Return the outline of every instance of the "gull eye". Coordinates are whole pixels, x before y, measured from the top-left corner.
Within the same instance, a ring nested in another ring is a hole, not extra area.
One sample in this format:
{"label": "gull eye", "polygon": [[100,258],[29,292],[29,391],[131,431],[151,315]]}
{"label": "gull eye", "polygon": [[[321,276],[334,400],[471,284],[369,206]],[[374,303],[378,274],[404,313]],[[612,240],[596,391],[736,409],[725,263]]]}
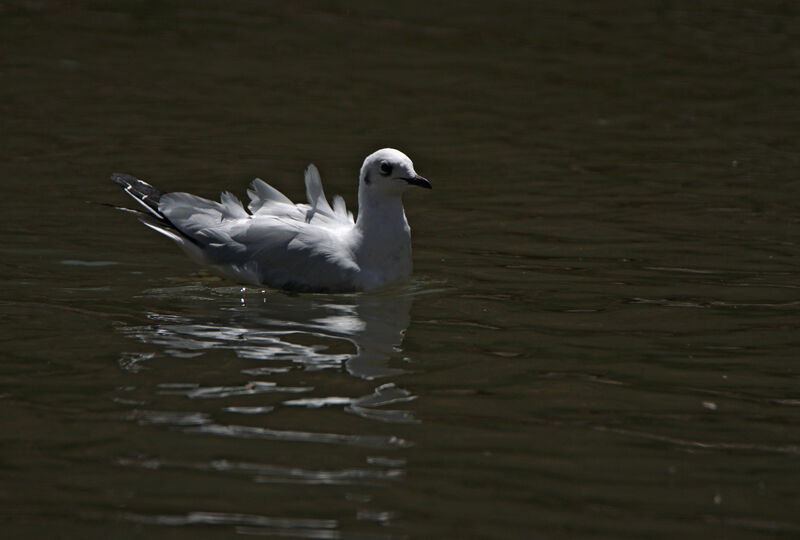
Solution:
{"label": "gull eye", "polygon": [[391,164],[386,161],[382,161],[379,166],[379,170],[381,174],[381,175],[386,176],[390,175],[392,171],[393,168]]}

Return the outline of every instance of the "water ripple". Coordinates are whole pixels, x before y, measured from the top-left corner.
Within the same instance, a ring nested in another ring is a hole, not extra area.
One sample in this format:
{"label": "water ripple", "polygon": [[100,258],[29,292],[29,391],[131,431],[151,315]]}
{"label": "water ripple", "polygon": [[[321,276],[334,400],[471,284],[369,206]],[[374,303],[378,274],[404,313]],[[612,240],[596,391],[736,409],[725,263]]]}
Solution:
{"label": "water ripple", "polygon": [[621,428],[614,428],[606,426],[595,426],[594,430],[619,434],[639,438],[663,442],[682,447],[711,450],[744,451],[749,451],[786,454],[800,456],[800,446],[794,444],[784,445],[774,445],[758,443],[723,442],[709,442],[685,439],[652,433]]}
{"label": "water ripple", "polygon": [[143,424],[165,424],[181,426],[197,426],[211,423],[212,421],[208,414],[197,412],[164,411],[142,410],[137,410],[129,415],[129,418]]}
{"label": "water ripple", "polygon": [[[275,362],[288,362],[312,370],[346,367],[349,373],[360,378],[371,379],[404,373],[404,370],[387,366],[389,360],[396,357],[410,319],[411,294],[349,295],[333,297],[268,295],[259,294],[260,303],[221,307],[205,317],[196,319],[151,311],[146,315],[152,324],[133,326],[119,325],[120,332],[143,343],[160,346],[165,353],[178,358],[193,358],[212,350],[231,350],[241,359]],[[185,301],[187,290],[169,291]],[[274,370],[287,369],[281,365],[263,369]],[[313,343],[301,343],[310,337]],[[194,286],[193,292],[205,290]]]}
{"label": "water ripple", "polygon": [[193,398],[216,399],[239,396],[252,395],[273,392],[300,393],[309,391],[313,389],[312,387],[285,387],[277,386],[275,382],[257,381],[252,381],[240,386],[199,387],[191,390],[186,393],[186,397]]}
{"label": "water ripple", "polygon": [[398,468],[406,463],[402,460],[394,460],[368,459],[366,463],[377,466],[386,466],[386,468],[313,469],[265,464],[224,460],[214,460],[207,462],[183,462],[152,458],[148,459],[135,459],[124,458],[116,460],[117,465],[152,470],[172,469],[181,470],[192,470],[246,474],[253,475],[253,481],[260,483],[278,483],[320,485],[378,485],[384,482],[395,480],[404,476],[406,471]]}
{"label": "water ripple", "polygon": [[356,398],[333,396],[318,398],[302,398],[284,401],[283,405],[294,406],[301,406],[311,408],[316,408],[327,406],[347,405],[344,410],[362,417],[387,422],[412,423],[416,421],[410,411],[377,409],[375,408],[396,403],[413,401],[417,397],[404,389],[399,388],[393,383],[387,383],[376,388],[372,394]]}
{"label": "water ripple", "polygon": [[232,437],[244,439],[261,439],[292,442],[305,442],[335,444],[380,448],[403,448],[410,447],[413,443],[394,436],[354,435],[346,435],[342,434],[284,430],[276,430],[258,427],[237,425],[205,424],[185,429],[185,433],[199,433],[210,434],[225,437]]}
{"label": "water ripple", "polygon": [[227,412],[238,414],[246,414],[250,415],[259,414],[265,414],[273,411],[275,407],[269,406],[258,406],[250,407],[242,406],[240,407],[227,407],[223,409],[226,413]]}
{"label": "water ripple", "polygon": [[137,523],[167,526],[212,525],[242,526],[252,528],[251,533],[260,534],[269,534],[307,538],[340,538],[337,528],[339,523],[335,520],[314,519],[306,518],[281,518],[256,515],[218,512],[207,512],[199,511],[181,515],[160,515],[126,514],[122,515],[123,519]]}

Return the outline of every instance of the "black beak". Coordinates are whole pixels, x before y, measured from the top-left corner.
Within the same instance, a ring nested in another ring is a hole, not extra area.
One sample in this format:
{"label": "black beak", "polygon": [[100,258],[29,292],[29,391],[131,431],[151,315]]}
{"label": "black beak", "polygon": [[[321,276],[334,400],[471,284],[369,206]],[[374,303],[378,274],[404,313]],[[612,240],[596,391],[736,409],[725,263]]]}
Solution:
{"label": "black beak", "polygon": [[428,189],[432,189],[431,183],[426,179],[418,175],[412,178],[407,178],[406,180],[408,184],[417,186],[422,187]]}

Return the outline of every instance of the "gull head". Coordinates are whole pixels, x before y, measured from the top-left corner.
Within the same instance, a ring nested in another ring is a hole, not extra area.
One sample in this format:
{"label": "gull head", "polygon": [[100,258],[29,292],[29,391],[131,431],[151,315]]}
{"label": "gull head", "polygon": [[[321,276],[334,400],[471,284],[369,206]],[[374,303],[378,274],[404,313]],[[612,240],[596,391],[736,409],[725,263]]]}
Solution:
{"label": "gull head", "polygon": [[431,189],[430,182],[416,173],[410,158],[396,149],[384,148],[373,153],[366,157],[360,171],[360,190],[391,195],[401,195],[409,186],[416,186]]}

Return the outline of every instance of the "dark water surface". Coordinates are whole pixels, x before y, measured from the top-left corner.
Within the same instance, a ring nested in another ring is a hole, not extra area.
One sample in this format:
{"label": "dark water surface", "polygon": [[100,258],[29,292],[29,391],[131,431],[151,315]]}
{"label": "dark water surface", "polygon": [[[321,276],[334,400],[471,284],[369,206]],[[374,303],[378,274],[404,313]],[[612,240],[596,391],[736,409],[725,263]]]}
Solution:
{"label": "dark water surface", "polygon": [[[236,534],[320,538],[767,538],[800,536],[800,245],[800,123],[800,10],[792,2],[500,2],[445,5],[312,2],[267,8],[259,2],[18,2],[0,2],[0,171],[2,175],[0,324],[0,525],[8,538],[223,538]],[[406,151],[435,190],[409,192],[405,203],[414,234],[416,276],[408,285],[363,295],[295,295],[238,286],[199,272],[174,246],[124,214],[85,201],[125,202],[107,176],[118,170],[148,179],[161,188],[213,196],[228,188],[241,196],[252,177],[262,176],[295,200],[303,198],[302,170],[310,160],[319,166],[329,195],[341,193],[354,208],[357,170],[364,156],[385,145]]]}

